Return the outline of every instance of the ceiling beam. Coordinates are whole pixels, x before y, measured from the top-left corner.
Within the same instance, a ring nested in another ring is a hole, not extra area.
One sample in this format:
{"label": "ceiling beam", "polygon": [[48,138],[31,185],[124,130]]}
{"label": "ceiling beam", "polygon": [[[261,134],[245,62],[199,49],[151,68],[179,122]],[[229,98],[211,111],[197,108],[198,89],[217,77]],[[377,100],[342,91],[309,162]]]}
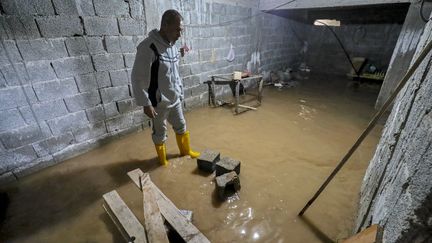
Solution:
{"label": "ceiling beam", "polygon": [[297,9],[325,8],[342,7],[349,7],[371,5],[386,4],[405,3],[414,2],[418,2],[418,0],[297,0],[291,3],[281,6],[279,5],[282,5],[289,2],[289,0],[260,0],[259,7],[261,11],[267,10],[271,10],[278,6],[279,6],[278,10]]}

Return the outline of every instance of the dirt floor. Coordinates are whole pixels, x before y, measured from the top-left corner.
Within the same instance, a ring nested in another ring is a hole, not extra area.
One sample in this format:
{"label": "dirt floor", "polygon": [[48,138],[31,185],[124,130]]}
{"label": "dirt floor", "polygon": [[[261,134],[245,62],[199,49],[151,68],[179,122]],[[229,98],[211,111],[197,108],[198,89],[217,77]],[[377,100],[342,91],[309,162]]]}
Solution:
{"label": "dirt floor", "polygon": [[[214,175],[199,173],[194,159],[172,159],[167,169],[158,165],[149,129],[132,134],[87,153],[27,177],[7,187],[11,202],[0,236],[0,242],[124,242],[102,207],[102,194],[115,189],[142,222],[143,218],[141,194],[125,173],[136,168],[149,172],[153,181],[179,208],[193,210],[193,223],[213,242],[332,242],[350,235],[356,211],[359,190],[363,175],[378,141],[382,126],[376,128],[334,180],[301,219],[296,215],[311,197],[365,128],[374,112],[373,106],[379,90],[362,87],[356,91],[346,87],[347,80],[321,77],[301,80],[299,86],[285,89],[265,87],[263,105],[256,111],[249,111],[235,117],[227,107],[213,108],[200,108],[186,114],[193,146],[196,150],[211,149],[220,151],[222,155],[241,160],[241,190],[237,195],[222,203],[217,200],[215,193]],[[176,158],[178,154],[174,133],[170,130],[167,148],[170,158]]]}

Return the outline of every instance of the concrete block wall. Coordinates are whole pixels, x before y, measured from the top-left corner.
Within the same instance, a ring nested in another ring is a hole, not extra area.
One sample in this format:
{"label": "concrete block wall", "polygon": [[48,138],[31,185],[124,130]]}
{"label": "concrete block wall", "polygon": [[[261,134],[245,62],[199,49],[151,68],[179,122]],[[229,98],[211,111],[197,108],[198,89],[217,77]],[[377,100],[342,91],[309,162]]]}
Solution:
{"label": "concrete block wall", "polygon": [[[432,143],[432,73],[431,69],[432,59],[432,53],[429,53],[405,86],[401,91],[396,99],[374,156],[371,161],[364,178],[361,190],[359,210],[355,229],[362,229],[372,224],[380,224],[384,229],[383,242],[430,242],[432,238]],[[426,25],[418,42],[411,65],[426,45],[432,41],[432,24],[430,20]]]}
{"label": "concrete block wall", "polygon": [[[136,106],[134,99],[131,95],[130,76],[137,45],[151,29],[158,27],[162,11],[171,8],[178,9],[184,17],[185,33],[177,45],[186,44],[192,49],[181,62],[180,69],[184,84],[187,110],[207,103],[207,87],[203,83],[211,74],[231,72],[235,70],[246,70],[247,64],[255,72],[277,68],[288,64],[296,51],[293,44],[286,47],[291,38],[289,32],[283,33],[284,26],[294,23],[282,18],[265,14],[258,17],[250,17],[258,12],[242,0],[240,4],[230,1],[194,0],[190,1],[122,0],[43,0],[37,1],[15,0],[0,0],[0,182],[10,181],[92,149],[116,137],[148,127],[148,118],[144,116],[142,109]],[[225,60],[232,44],[235,52],[235,59],[232,63]],[[218,93],[229,93],[230,89],[220,89]],[[223,22],[242,19],[229,25]],[[250,5],[257,6],[256,1],[250,1]]]}

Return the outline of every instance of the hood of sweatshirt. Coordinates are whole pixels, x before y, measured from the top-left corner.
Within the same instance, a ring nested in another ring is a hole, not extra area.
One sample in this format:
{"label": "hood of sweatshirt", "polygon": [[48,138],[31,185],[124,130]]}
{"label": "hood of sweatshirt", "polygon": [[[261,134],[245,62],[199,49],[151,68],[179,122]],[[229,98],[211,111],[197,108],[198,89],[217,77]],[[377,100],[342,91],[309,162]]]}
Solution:
{"label": "hood of sweatshirt", "polygon": [[153,29],[149,34],[149,38],[150,38],[155,42],[156,42],[155,44],[164,48],[169,48],[173,46],[173,45],[166,40],[162,38],[162,37],[157,29]]}

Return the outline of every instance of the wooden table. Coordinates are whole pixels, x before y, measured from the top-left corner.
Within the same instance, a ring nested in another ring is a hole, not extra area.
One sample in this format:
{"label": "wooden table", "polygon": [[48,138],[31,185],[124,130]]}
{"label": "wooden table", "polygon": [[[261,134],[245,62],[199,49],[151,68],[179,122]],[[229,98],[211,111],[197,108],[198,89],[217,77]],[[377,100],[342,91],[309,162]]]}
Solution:
{"label": "wooden table", "polygon": [[[261,75],[254,75],[238,80],[232,80],[232,74],[222,74],[220,75],[214,75],[210,76],[210,80],[203,82],[208,85],[209,91],[209,97],[208,104],[212,107],[216,107],[220,106],[219,102],[221,101],[222,104],[234,104],[235,110],[235,115],[249,110],[257,110],[257,107],[261,105],[262,97],[263,83],[263,79]],[[244,94],[255,97],[257,103],[253,106],[248,106],[240,103],[240,84],[244,84],[245,82],[252,80],[256,80],[257,84],[257,93],[249,93],[247,92]],[[235,89],[234,96],[234,102],[226,102],[222,100],[217,100],[215,96],[215,85],[234,85]],[[240,108],[245,108],[241,110]]]}

